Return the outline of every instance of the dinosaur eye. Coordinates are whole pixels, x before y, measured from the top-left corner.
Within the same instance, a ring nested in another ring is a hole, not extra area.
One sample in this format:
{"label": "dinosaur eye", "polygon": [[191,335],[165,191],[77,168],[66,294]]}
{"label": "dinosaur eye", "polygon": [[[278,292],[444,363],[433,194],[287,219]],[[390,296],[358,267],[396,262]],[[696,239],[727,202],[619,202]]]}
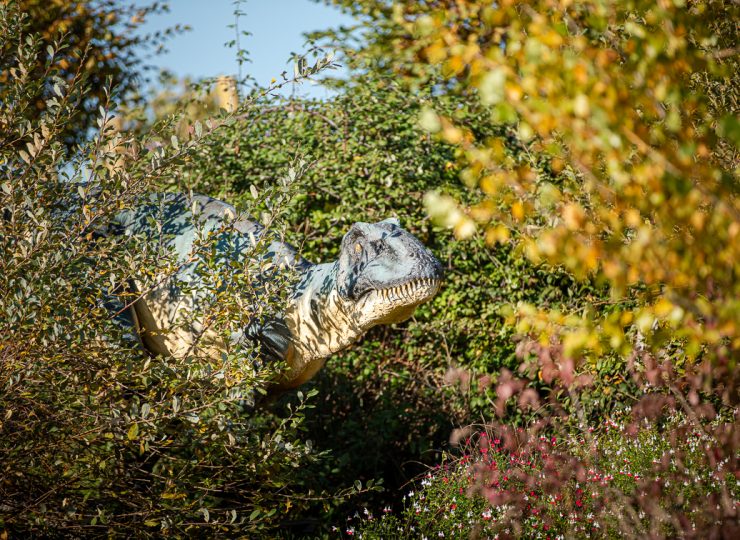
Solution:
{"label": "dinosaur eye", "polygon": [[360,253],[362,252],[362,248],[361,244],[357,243],[356,243],[354,247],[355,253],[359,254]]}

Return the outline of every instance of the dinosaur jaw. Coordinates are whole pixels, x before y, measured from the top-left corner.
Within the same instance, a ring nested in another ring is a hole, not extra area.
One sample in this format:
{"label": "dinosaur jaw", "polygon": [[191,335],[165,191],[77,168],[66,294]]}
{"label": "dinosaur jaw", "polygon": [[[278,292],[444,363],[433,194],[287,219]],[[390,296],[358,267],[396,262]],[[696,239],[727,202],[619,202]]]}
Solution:
{"label": "dinosaur jaw", "polygon": [[439,291],[442,280],[437,278],[420,278],[407,281],[403,283],[391,286],[367,291],[358,299],[355,314],[355,318],[360,328],[367,329],[380,324],[390,324],[402,322],[411,317],[416,307],[430,300]]}

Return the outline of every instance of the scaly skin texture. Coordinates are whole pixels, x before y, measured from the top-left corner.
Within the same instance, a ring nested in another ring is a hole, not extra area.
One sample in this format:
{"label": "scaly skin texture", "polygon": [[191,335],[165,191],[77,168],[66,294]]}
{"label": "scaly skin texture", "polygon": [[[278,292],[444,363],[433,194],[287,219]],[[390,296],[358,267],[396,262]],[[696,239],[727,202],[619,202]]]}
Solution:
{"label": "scaly skin texture", "polygon": [[[287,367],[275,385],[277,390],[295,388],[315,375],[329,356],[351,345],[373,326],[400,322],[409,318],[416,307],[432,298],[441,286],[442,265],[415,237],[400,227],[396,219],[388,219],[375,224],[355,223],[343,238],[339,259],[332,263],[313,264],[300,257],[292,246],[272,240],[264,255],[278,268],[294,268],[300,276],[281,315],[260,324],[254,322],[232,336],[232,341],[247,339],[260,343],[264,358],[284,361]],[[142,234],[147,240],[164,242],[181,265],[177,273],[146,294],[132,306],[131,315],[143,345],[152,354],[183,356],[196,350],[218,358],[230,345],[218,336],[204,329],[193,315],[204,296],[183,293],[188,286],[197,286],[199,278],[194,240],[200,232],[217,230],[228,224],[215,242],[218,256],[239,262],[265,233],[262,226],[251,221],[238,219],[233,206],[205,196],[168,195],[152,196],[146,205],[119,213],[110,229],[116,234]]]}

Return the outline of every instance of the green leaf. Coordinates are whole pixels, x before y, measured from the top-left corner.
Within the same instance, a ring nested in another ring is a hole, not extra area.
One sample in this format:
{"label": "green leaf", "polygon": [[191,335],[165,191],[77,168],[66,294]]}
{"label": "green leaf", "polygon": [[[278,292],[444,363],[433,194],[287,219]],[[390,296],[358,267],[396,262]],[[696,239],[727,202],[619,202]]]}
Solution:
{"label": "green leaf", "polygon": [[127,433],[127,436],[129,440],[135,440],[137,437],[139,433],[139,428],[137,423],[133,423],[130,427]]}
{"label": "green leaf", "polygon": [[439,117],[436,112],[432,109],[428,107],[424,107],[421,111],[419,115],[419,124],[424,130],[429,132],[434,133],[438,132],[441,128],[441,123]]}
{"label": "green leaf", "polygon": [[479,90],[482,103],[489,105],[494,105],[504,100],[504,87],[506,80],[506,72],[503,68],[499,67],[487,73],[482,79],[479,85]]}
{"label": "green leaf", "polygon": [[729,140],[738,148],[740,148],[740,122],[735,115],[727,115],[720,119],[718,126],[718,134],[723,137]]}

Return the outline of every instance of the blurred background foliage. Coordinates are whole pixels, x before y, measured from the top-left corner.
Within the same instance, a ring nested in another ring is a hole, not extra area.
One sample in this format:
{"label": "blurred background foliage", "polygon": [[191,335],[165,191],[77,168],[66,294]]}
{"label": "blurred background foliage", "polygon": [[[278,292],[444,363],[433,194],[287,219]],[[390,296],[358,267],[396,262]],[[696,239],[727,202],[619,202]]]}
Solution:
{"label": "blurred background foliage", "polygon": [[[147,35],[138,31],[147,17],[167,12],[167,3],[157,2],[135,4],[113,0],[24,0],[17,2],[18,8],[27,15],[26,34],[38,36],[46,44],[30,63],[20,64],[15,49],[6,49],[1,60],[3,69],[0,73],[0,102],[9,106],[15,97],[8,93],[12,88],[10,72],[11,68],[27,70],[29,76],[44,79],[49,76],[48,65],[51,52],[44,47],[63,42],[64,48],[54,47],[56,58],[54,75],[69,84],[83,75],[89,83],[87,90],[78,96],[75,113],[65,126],[63,136],[66,145],[70,148],[88,136],[90,128],[95,130],[99,107],[108,100],[103,91],[108,86],[114,87],[127,101],[141,103],[144,97],[139,92],[142,73],[146,66],[142,55],[159,51],[166,39],[187,29],[186,25],[174,25],[166,30]],[[27,103],[23,115],[32,122],[46,112],[48,99],[53,97],[53,87],[41,86]],[[7,134],[10,126],[2,126],[2,133]]]}
{"label": "blurred background foliage", "polygon": [[[148,101],[127,101],[116,129],[148,139],[149,149],[169,144],[171,132],[183,141],[196,140],[177,169],[147,181],[150,189],[205,193],[247,208],[255,215],[270,209],[250,192],[268,193],[298,156],[312,163],[281,210],[286,238],[311,261],[331,261],[347,228],[356,221],[374,221],[395,215],[443,261],[447,274],[442,292],[405,324],[372,330],[359,344],[332,359],[308,387],[318,391],[294,444],[310,439],[313,452],[328,454],[301,466],[294,496],[272,507],[280,510],[267,525],[281,527],[284,535],[324,534],[358,508],[402,507],[401,490],[418,474],[458,451],[449,441],[454,428],[474,423],[522,428],[535,425],[549,436],[566,428],[572,435],[609,417],[641,409],[645,393],[664,396],[663,407],[692,406],[687,417],[699,423],[719,409],[737,407],[738,306],[738,158],[737,3],[729,1],[639,2],[541,0],[532,2],[327,0],[355,17],[355,27],[317,31],[311,39],[336,52],[349,71],[345,78],[323,80],[338,93],[328,100],[275,97],[258,88],[238,96],[231,82],[165,81],[165,89]],[[729,459],[728,471],[737,471],[735,418],[725,415],[711,443],[719,461]],[[380,479],[386,492],[369,491],[350,500],[315,495]],[[435,481],[435,496],[445,508],[458,493]],[[201,140],[198,132],[207,120],[228,113],[229,118]],[[269,414],[280,414],[297,399],[288,395]],[[640,489],[620,501],[640,509]],[[585,460],[571,440],[568,459]],[[689,504],[702,504],[693,493]]]}

